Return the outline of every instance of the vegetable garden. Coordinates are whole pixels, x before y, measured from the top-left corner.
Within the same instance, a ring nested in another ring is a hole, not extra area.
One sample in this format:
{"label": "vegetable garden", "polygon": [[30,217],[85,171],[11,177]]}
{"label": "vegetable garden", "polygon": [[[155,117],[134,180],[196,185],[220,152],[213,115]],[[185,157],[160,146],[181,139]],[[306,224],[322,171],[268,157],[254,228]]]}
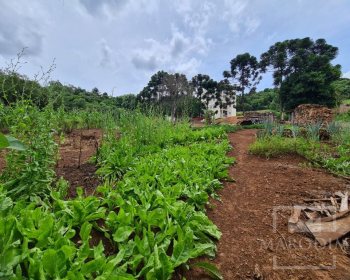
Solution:
{"label": "vegetable garden", "polygon": [[[207,216],[205,206],[209,204],[209,197],[217,198],[216,191],[221,188],[220,179],[228,178],[227,167],[234,161],[225,155],[230,148],[224,128],[216,127],[194,130],[184,121],[173,124],[161,117],[151,113],[147,116],[137,112],[129,113],[122,110],[106,114],[95,112],[73,112],[55,111],[47,107],[41,111],[24,102],[16,105],[1,108],[1,128],[23,143],[23,151],[9,149],[1,151],[6,157],[6,166],[0,178],[0,279],[169,279],[177,275],[181,278],[181,270],[188,268],[188,261],[201,255],[214,256],[216,248],[215,242],[220,238],[220,232]],[[92,161],[98,166],[97,173],[102,182],[93,196],[86,196],[81,188],[77,188],[77,197],[67,197],[68,181],[56,177],[54,168],[58,158],[57,137],[64,138],[64,133],[74,128],[82,128],[99,127],[104,131],[102,143]],[[208,263],[197,263],[199,267],[205,268],[213,277],[220,278],[216,268]]]}

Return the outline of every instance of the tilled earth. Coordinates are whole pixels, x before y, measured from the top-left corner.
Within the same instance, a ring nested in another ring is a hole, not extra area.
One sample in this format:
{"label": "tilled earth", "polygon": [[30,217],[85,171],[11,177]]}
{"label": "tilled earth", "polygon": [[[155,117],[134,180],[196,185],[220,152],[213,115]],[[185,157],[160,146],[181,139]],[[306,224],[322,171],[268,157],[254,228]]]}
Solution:
{"label": "tilled earth", "polygon": [[[307,163],[299,157],[289,156],[269,160],[248,154],[248,147],[255,140],[256,130],[243,130],[229,135],[229,139],[234,149],[228,154],[236,158],[237,163],[230,168],[229,173],[237,181],[233,183],[225,183],[223,188],[219,193],[223,201],[213,201],[214,208],[208,210],[208,214],[211,219],[221,230],[222,236],[218,244],[217,256],[212,262],[216,264],[225,279],[350,279],[350,259],[340,247],[335,244],[327,247],[321,247],[311,238],[297,233],[289,234],[287,225],[291,207],[296,204],[302,205],[303,199],[319,197],[328,192],[341,191],[350,187],[350,182],[332,175],[325,171],[307,167]],[[209,279],[203,274],[195,269],[186,274],[186,279]],[[276,222],[274,227],[274,217]]]}
{"label": "tilled earth", "polygon": [[60,157],[55,170],[58,177],[62,177],[71,183],[68,193],[68,197],[74,197],[76,194],[76,187],[82,187],[86,195],[92,195],[100,182],[95,174],[96,166],[88,160],[94,155],[95,155],[102,137],[102,131],[98,129],[90,129],[88,130],[75,130],[71,133],[65,136],[64,143],[59,146],[59,153]]}

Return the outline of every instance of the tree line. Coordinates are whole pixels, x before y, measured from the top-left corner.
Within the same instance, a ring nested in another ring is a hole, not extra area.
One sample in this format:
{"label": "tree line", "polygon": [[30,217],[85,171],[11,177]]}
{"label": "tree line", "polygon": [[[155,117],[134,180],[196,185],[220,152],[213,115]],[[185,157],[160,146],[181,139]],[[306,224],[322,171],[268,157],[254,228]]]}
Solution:
{"label": "tree line", "polygon": [[[242,111],[261,109],[263,104],[252,104],[257,101],[264,103],[269,101],[272,108],[281,112],[287,112],[291,111],[300,104],[308,103],[325,105],[329,107],[334,107],[345,90],[346,79],[340,80],[341,72],[341,66],[332,64],[338,53],[338,48],[327,43],[325,39],[313,40],[307,37],[300,39],[293,39],[275,43],[265,52],[261,54],[259,59],[248,53],[239,54],[230,61],[230,69],[223,72],[223,80],[216,82],[207,75],[199,74],[194,77],[188,82],[185,76],[177,73],[171,74],[161,71],[153,75],[149,83],[138,96],[139,100],[143,102],[151,102],[160,104],[176,100],[181,101],[184,95],[191,93],[207,108],[210,101],[214,99],[219,108],[227,106],[230,102],[234,102],[234,95],[238,92],[237,109]],[[274,88],[263,91],[263,101],[255,90],[265,73],[272,73]],[[170,92],[167,87],[169,76],[178,79],[178,89],[174,88]],[[172,108],[174,111],[177,107],[173,104]]]}
{"label": "tree line", "polygon": [[[237,110],[241,111],[267,109],[272,109],[287,112],[292,110],[300,104],[307,103],[322,104],[333,108],[340,99],[349,97],[349,79],[340,79],[341,67],[331,63],[336,57],[339,49],[329,44],[323,39],[313,40],[307,37],[300,39],[295,39],[278,42],[273,45],[258,58],[248,53],[239,54],[231,60],[229,70],[223,71],[223,80],[216,81],[206,74],[197,74],[189,80],[184,74],[159,71],[150,77],[150,82],[136,95],[130,94],[114,97],[110,96],[105,92],[101,93],[96,87],[90,91],[70,85],[64,85],[58,81],[52,81],[44,86],[37,81],[28,78],[13,71],[0,71],[0,99],[3,104],[8,105],[22,99],[31,101],[40,108],[46,106],[50,100],[55,108],[63,107],[67,110],[97,108],[103,109],[115,107],[129,109],[155,107],[173,119],[180,115],[198,116],[208,109],[210,102],[214,101],[216,108],[223,108],[237,102]],[[274,89],[267,89],[261,92],[256,92],[257,85],[268,73],[272,73]]]}

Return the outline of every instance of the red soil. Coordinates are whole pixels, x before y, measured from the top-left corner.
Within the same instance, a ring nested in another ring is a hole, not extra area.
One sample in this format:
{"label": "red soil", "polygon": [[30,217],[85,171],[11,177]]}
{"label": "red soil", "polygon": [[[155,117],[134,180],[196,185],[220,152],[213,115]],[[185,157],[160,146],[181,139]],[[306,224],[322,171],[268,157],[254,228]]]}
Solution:
{"label": "red soil", "polygon": [[60,145],[59,152],[60,158],[56,167],[56,173],[59,178],[61,176],[71,184],[68,193],[68,197],[74,197],[76,194],[76,187],[82,187],[86,195],[90,195],[94,193],[95,189],[100,182],[95,174],[97,168],[94,164],[89,162],[90,158],[95,154],[102,138],[102,131],[98,129],[91,129],[87,130],[75,130],[71,133],[65,136],[64,142]]}
{"label": "red soil", "polygon": [[[335,177],[325,171],[306,167],[304,160],[298,157],[285,157],[267,160],[248,154],[248,147],[255,139],[255,130],[243,130],[229,135],[230,141],[234,149],[228,154],[237,159],[237,163],[229,169],[230,176],[236,179],[235,183],[225,183],[224,188],[220,192],[222,202],[213,201],[214,208],[208,210],[208,214],[211,219],[221,230],[222,236],[218,244],[217,256],[213,261],[226,279],[350,279],[350,260],[339,247],[335,245],[324,247],[317,245],[316,241],[297,233],[292,234],[288,233],[287,225],[290,210],[276,211],[278,206],[292,206],[296,204],[302,204],[304,198],[310,198],[319,197],[326,192],[344,190],[349,186],[349,182],[344,179]],[[186,275],[186,279],[210,279],[195,268]],[[273,216],[277,217],[277,230],[273,231]],[[324,265],[331,267],[320,269],[316,267]]]}

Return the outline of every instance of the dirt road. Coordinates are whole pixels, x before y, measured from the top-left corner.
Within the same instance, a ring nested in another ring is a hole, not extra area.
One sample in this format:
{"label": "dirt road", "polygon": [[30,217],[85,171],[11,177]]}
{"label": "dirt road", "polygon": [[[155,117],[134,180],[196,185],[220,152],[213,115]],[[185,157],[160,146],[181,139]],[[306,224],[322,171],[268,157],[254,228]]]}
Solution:
{"label": "dirt road", "polygon": [[[219,268],[225,279],[326,279],[350,279],[350,259],[335,245],[326,248],[318,246],[312,239],[297,233],[293,234],[288,233],[287,224],[289,211],[275,211],[281,206],[291,206],[298,203],[302,205],[302,199],[318,197],[328,191],[344,190],[349,186],[349,182],[331,175],[324,171],[310,168],[305,166],[306,163],[301,158],[288,156],[283,158],[267,160],[248,154],[248,147],[255,139],[255,130],[244,130],[228,135],[234,149],[229,154],[238,160],[229,170],[230,175],[236,179],[236,183],[226,183],[220,194],[223,202],[214,201],[215,207],[207,212],[209,216],[222,232],[222,237],[218,244],[217,257],[213,261]],[[186,279],[208,279],[197,271],[193,271]],[[277,231],[273,230],[273,215],[277,217]],[[318,268],[323,265],[323,269]]]}

